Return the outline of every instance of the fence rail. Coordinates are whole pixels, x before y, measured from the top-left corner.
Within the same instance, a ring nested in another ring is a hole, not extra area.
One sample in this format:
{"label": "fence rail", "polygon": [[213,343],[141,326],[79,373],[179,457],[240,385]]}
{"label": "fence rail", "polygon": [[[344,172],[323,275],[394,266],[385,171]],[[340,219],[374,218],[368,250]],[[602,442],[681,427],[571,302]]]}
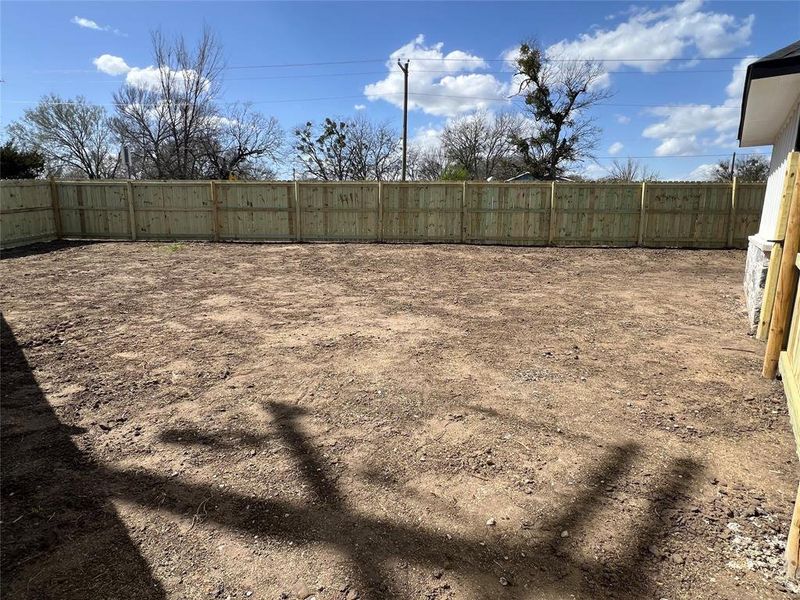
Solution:
{"label": "fence rail", "polygon": [[613,184],[609,183],[379,182],[333,182],[115,181],[0,181],[0,246],[4,248],[60,238],[96,239],[252,241],[365,241],[576,246],[718,248],[746,248],[748,236],[758,229],[765,188],[764,183],[685,183],[665,182]]}

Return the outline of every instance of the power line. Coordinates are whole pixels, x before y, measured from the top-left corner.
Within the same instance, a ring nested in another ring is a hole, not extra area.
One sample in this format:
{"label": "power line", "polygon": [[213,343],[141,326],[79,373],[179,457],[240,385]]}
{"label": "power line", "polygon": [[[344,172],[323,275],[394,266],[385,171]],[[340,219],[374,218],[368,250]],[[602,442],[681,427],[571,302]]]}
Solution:
{"label": "power line", "polygon": [[[350,99],[363,99],[365,94],[300,98],[278,99],[269,99],[246,101],[217,102],[221,104],[229,105],[240,104],[259,104],[282,103],[305,102]],[[409,92],[409,96],[467,100],[474,100],[504,103],[522,99],[522,96],[498,97],[490,97],[442,94],[419,92]],[[678,108],[688,106],[701,106],[710,105],[710,103],[637,104],[633,103],[610,103],[602,102],[595,105],[596,106],[647,108]],[[49,103],[50,105],[67,106],[73,105],[104,106],[125,106],[125,104],[111,102],[105,103],[80,103],[72,101],[67,102]],[[13,100],[1,99],[0,103],[25,104],[36,104],[40,100]],[[371,98],[367,95],[367,99],[380,99],[386,96],[402,96],[404,92],[387,92]],[[730,108],[738,108],[740,105],[731,105]]]}
{"label": "power line", "polygon": [[[306,79],[374,75],[386,75],[389,71],[355,71],[353,72],[346,72],[311,74],[272,75],[248,77],[225,77],[223,82],[236,81],[274,80],[295,79]],[[683,75],[717,73],[729,73],[737,71],[743,71],[747,69],[718,69],[716,70],[669,70],[654,72],[623,70],[617,70],[605,71],[609,74],[622,75],[642,75],[646,76],[665,75]],[[452,70],[433,70],[415,69],[415,73],[450,75],[455,74]],[[100,83],[118,85],[125,82],[114,79],[83,80],[81,83]],[[503,70],[482,70],[479,74],[506,75],[514,75],[515,71]],[[37,80],[41,83],[62,83],[58,80]],[[35,80],[35,77],[22,77],[18,79]],[[94,73],[97,71],[85,71]]]}
{"label": "power line", "polygon": [[[568,58],[559,59],[548,58],[546,62],[603,62],[622,63],[639,62],[708,61],[720,61],[741,60],[752,57],[746,56],[738,56],[736,57],[711,57],[689,58],[684,57],[664,58]],[[396,57],[391,58],[347,60],[341,61],[325,61],[298,63],[280,63],[253,65],[241,65],[226,67],[226,70],[256,69],[265,68],[284,68],[348,64],[387,63],[393,61]],[[463,62],[498,63],[511,62],[507,59],[457,58],[401,56],[400,60],[422,61]]]}
{"label": "power line", "polygon": [[[692,58],[681,57],[667,58],[584,58],[565,58],[561,59],[547,58],[542,62],[643,62],[696,61],[706,61],[741,60],[752,57],[748,56],[741,56],[739,57],[714,57]],[[490,62],[511,62],[507,59],[456,58],[412,57],[407,57],[411,60],[450,61],[462,62],[467,61]]]}
{"label": "power line", "polygon": [[247,69],[270,68],[284,68],[301,67],[314,66],[333,65],[356,64],[374,63],[378,62],[382,63],[387,62],[387,59],[359,59],[357,60],[329,61],[302,63],[285,63],[277,64],[255,65],[243,65],[230,67],[226,67],[225,70],[240,70]]}
{"label": "power line", "polygon": [[[730,157],[730,152],[725,153],[713,154],[692,154],[670,155],[636,155],[624,156],[620,155],[614,156],[599,156],[593,158],[597,159],[634,159],[655,158],[659,159],[664,158],[686,158],[719,157]],[[766,156],[770,156],[770,153],[758,152],[751,152],[749,153],[737,153],[737,156],[750,156],[755,155]]]}
{"label": "power line", "polygon": [[[546,62],[581,62],[618,63],[641,63],[655,62],[660,63],[680,61],[692,62],[701,61],[724,61],[743,60],[751,56],[737,56],[733,57],[706,57],[690,58],[684,57],[662,58],[643,57],[617,58],[549,58]],[[261,64],[228,66],[222,70],[241,70],[275,68],[298,68],[316,66],[345,65],[352,64],[387,63],[392,62],[394,58],[376,58],[372,59],[359,59],[347,60]],[[407,59],[413,62],[420,61],[496,63],[510,63],[509,59],[486,59],[474,57],[465,58],[431,57],[419,57],[409,56],[400,58]],[[62,73],[66,74],[83,73],[95,73],[95,69],[52,69],[48,70],[33,71],[37,73]]]}

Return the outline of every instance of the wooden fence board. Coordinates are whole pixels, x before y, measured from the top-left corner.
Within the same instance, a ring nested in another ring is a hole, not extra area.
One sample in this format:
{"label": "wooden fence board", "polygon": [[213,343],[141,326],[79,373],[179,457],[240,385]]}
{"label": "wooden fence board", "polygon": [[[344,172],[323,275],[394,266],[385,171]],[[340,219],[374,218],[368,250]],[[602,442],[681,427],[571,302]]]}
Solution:
{"label": "wooden fence board", "polygon": [[285,182],[256,184],[237,182],[218,182],[217,191],[221,222],[220,240],[250,240],[283,241],[294,239],[295,227],[294,184]]}
{"label": "wooden fence board", "polygon": [[378,183],[356,182],[303,182],[297,185],[302,239],[313,241],[374,241],[378,239]]}
{"label": "wooden fence board", "polygon": [[642,245],[653,247],[713,248],[725,248],[727,241],[727,230],[730,211],[732,190],[730,184],[652,183],[648,182],[646,188],[645,206],[646,224]]}
{"label": "wooden fence board", "polygon": [[451,242],[459,242],[461,238],[461,224],[463,189],[463,183],[407,183],[389,182],[382,185],[382,197],[384,240],[390,241]]}
{"label": "wooden fence board", "polygon": [[141,239],[185,239],[208,240],[213,239],[213,215],[210,182],[136,182],[134,186],[134,207],[137,225],[137,236]]}
{"label": "wooden fence board", "polygon": [[[765,184],[737,183],[735,211],[729,184],[652,182],[646,185],[642,204],[642,184],[571,183],[419,182],[275,182],[214,182],[215,195],[210,181],[59,181],[51,191],[47,181],[2,182],[2,246],[54,238],[53,192],[58,200],[63,237],[166,240],[174,239],[367,241],[480,243],[493,244],[587,246],[642,246],[703,248],[746,247],[748,235],[757,231],[763,200]],[[24,194],[31,197],[17,210],[30,210],[31,216],[14,216],[14,206]]]}
{"label": "wooden fence board", "polygon": [[641,184],[558,183],[555,187],[555,196],[553,243],[557,245],[594,246],[614,246],[621,247],[637,245],[641,212]]}
{"label": "wooden fence board", "polygon": [[529,245],[546,245],[548,240],[551,193],[552,186],[547,183],[519,184],[515,183],[470,183],[465,184],[466,195],[464,209],[465,228],[464,241],[472,243]]}
{"label": "wooden fence board", "polygon": [[765,188],[764,183],[746,183],[736,182],[736,207],[733,224],[732,247],[737,248],[747,248],[749,236],[758,231],[763,207]]}
{"label": "wooden fence board", "polygon": [[0,185],[0,247],[8,248],[56,239],[56,226],[50,193],[50,183],[46,181],[8,181]]}
{"label": "wooden fence board", "polygon": [[126,182],[71,182],[57,184],[63,236],[78,238],[115,239],[130,237],[130,222],[127,198]]}

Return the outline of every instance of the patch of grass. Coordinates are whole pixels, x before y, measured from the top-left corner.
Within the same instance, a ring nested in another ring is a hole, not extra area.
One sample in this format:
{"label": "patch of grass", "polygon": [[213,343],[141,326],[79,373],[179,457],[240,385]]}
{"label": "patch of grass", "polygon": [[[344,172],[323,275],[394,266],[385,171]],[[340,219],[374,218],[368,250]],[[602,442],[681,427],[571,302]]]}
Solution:
{"label": "patch of grass", "polygon": [[185,243],[175,242],[161,248],[164,252],[171,253],[177,252],[185,248]]}

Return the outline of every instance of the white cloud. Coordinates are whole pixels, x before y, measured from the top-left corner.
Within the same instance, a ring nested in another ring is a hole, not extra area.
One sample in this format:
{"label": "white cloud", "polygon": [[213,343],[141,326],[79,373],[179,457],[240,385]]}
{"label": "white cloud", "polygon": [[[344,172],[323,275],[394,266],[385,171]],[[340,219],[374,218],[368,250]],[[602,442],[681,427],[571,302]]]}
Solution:
{"label": "white cloud", "polygon": [[411,146],[421,150],[435,149],[439,147],[441,142],[441,137],[444,127],[439,127],[429,124],[427,126],[421,127],[416,129],[410,141]]}
{"label": "white cloud", "polygon": [[572,172],[572,174],[579,175],[588,179],[600,179],[609,175],[609,170],[597,163],[591,162],[593,163],[586,163],[581,165],[580,168]]}
{"label": "white cloud", "polygon": [[357,104],[353,106],[356,111],[361,111],[366,109],[366,105],[362,104]]}
{"label": "white cloud", "polygon": [[106,25],[99,25],[96,21],[83,17],[75,16],[69,21],[72,23],[82,28],[90,29],[92,30],[109,32],[121,36],[125,36],[125,34],[119,30]]}
{"label": "white cloud", "polygon": [[382,99],[398,107],[403,107],[404,76],[396,63],[400,60],[410,59],[409,96],[409,110],[419,109],[428,114],[449,117],[481,108],[498,107],[508,100],[509,86],[491,75],[473,72],[488,67],[487,63],[481,58],[460,50],[455,50],[445,54],[442,42],[427,46],[423,35],[418,35],[415,39],[391,53],[386,65],[388,72],[384,79],[365,86],[364,93],[370,101]]}
{"label": "white cloud", "polygon": [[710,180],[716,168],[716,164],[712,163],[708,163],[700,165],[690,172],[688,176],[688,180]]}
{"label": "white cloud", "polygon": [[78,25],[79,27],[91,29],[96,30],[102,30],[104,29],[95,22],[95,21],[81,17],[75,16],[71,20],[72,23]]}
{"label": "white cloud", "polygon": [[236,119],[232,119],[224,116],[218,115],[212,115],[207,118],[209,123],[214,126],[225,127],[235,126],[238,122]]}
{"label": "white cloud", "polygon": [[617,154],[623,150],[624,146],[621,142],[615,142],[610,146],[608,150],[609,154],[613,155]]}
{"label": "white cloud", "polygon": [[[114,76],[125,75],[125,82],[130,85],[144,89],[156,91],[161,87],[162,72],[159,68],[151,65],[146,67],[130,67],[123,58],[108,54],[104,54],[92,60],[99,72]],[[169,73],[173,81],[179,84],[193,81],[196,76],[195,72],[191,70],[171,71],[167,67],[165,73]]]}
{"label": "white cloud", "polygon": [[684,155],[700,152],[703,148],[714,147],[729,149],[737,146],[735,137],[739,121],[741,96],[744,83],[744,68],[757,57],[752,56],[744,59],[734,67],[731,82],[725,87],[728,98],[718,105],[702,104],[688,104],[657,107],[647,112],[663,119],[645,128],[642,133],[643,137],[660,140],[660,144],[655,151],[658,156],[675,154]]}
{"label": "white cloud", "polygon": [[[608,17],[613,21],[625,19],[608,28],[598,27],[571,40],[564,39],[546,48],[545,53],[556,68],[567,63],[561,61],[588,59],[600,60],[605,73],[592,84],[594,88],[608,87],[611,82],[611,70],[632,69],[653,74],[666,68],[689,68],[698,63],[697,58],[718,58],[748,44],[752,31],[753,15],[742,18],[712,10],[702,11],[703,0],[685,0],[653,9],[633,6]],[[518,50],[514,48],[505,53],[506,66],[514,68]],[[617,123],[630,124],[631,118],[625,115],[617,115]],[[519,81],[518,76],[511,81],[511,88],[516,91]]]}
{"label": "white cloud", "polygon": [[680,137],[670,137],[664,138],[655,150],[655,155],[660,156],[682,156],[696,154],[701,151],[701,147],[695,135]]}
{"label": "white cloud", "polygon": [[[670,65],[675,68],[691,67],[698,58],[720,58],[749,43],[754,17],[750,15],[742,18],[711,9],[703,10],[703,0],[684,0],[678,3],[655,8],[633,7],[610,17],[616,24],[596,28],[571,40],[564,39],[546,48],[545,52],[558,68],[559,61],[575,59],[602,59],[605,70],[632,69],[654,73]],[[396,64],[398,59],[409,59],[411,68],[409,108],[421,110],[430,115],[452,117],[482,108],[499,109],[517,89],[520,77],[512,75],[518,48],[512,48],[503,54],[506,68],[511,68],[507,78],[480,72],[488,68],[486,61],[480,57],[461,50],[444,53],[442,42],[427,46],[423,35],[419,35],[414,40],[392,52],[386,64],[387,72],[385,79],[366,85],[363,92],[370,101],[381,99],[401,108],[403,103],[403,74]],[[713,110],[709,127],[729,142],[728,125],[721,124],[730,120],[731,106],[723,105]],[[687,147],[691,144],[681,135],[672,135],[675,139],[664,147]],[[610,85],[611,74],[607,72],[595,84],[596,88]],[[628,124],[632,119],[625,115],[617,115],[617,123]],[[666,136],[651,131],[645,136],[666,140]],[[736,80],[729,85],[728,96],[733,97],[729,89],[742,85]]]}
{"label": "white cloud", "polygon": [[604,66],[611,70],[625,66],[647,72],[655,72],[667,65],[669,60],[680,58],[690,51],[700,58],[712,58],[721,57],[748,43],[752,31],[753,15],[740,19],[732,15],[710,11],[701,11],[702,0],[685,0],[679,3],[652,10],[637,10],[632,12],[626,21],[619,23],[614,29],[597,29],[589,33],[580,35],[576,41],[563,40],[549,47],[546,53],[552,58],[592,58],[605,60]]}
{"label": "white cloud", "polygon": [[733,76],[731,81],[726,88],[726,93],[729,98],[741,98],[743,93],[746,76],[746,69],[748,65],[757,60],[757,56],[751,55],[742,59],[734,68]]}
{"label": "white cloud", "polygon": [[130,71],[131,69],[124,60],[123,58],[108,54],[103,54],[93,60],[93,64],[96,66],[97,70],[103,73],[114,76],[124,74]]}
{"label": "white cloud", "polygon": [[129,70],[126,76],[126,83],[133,86],[149,90],[154,91],[160,88],[161,74],[160,70],[154,66],[143,67],[145,68],[134,67]]}

